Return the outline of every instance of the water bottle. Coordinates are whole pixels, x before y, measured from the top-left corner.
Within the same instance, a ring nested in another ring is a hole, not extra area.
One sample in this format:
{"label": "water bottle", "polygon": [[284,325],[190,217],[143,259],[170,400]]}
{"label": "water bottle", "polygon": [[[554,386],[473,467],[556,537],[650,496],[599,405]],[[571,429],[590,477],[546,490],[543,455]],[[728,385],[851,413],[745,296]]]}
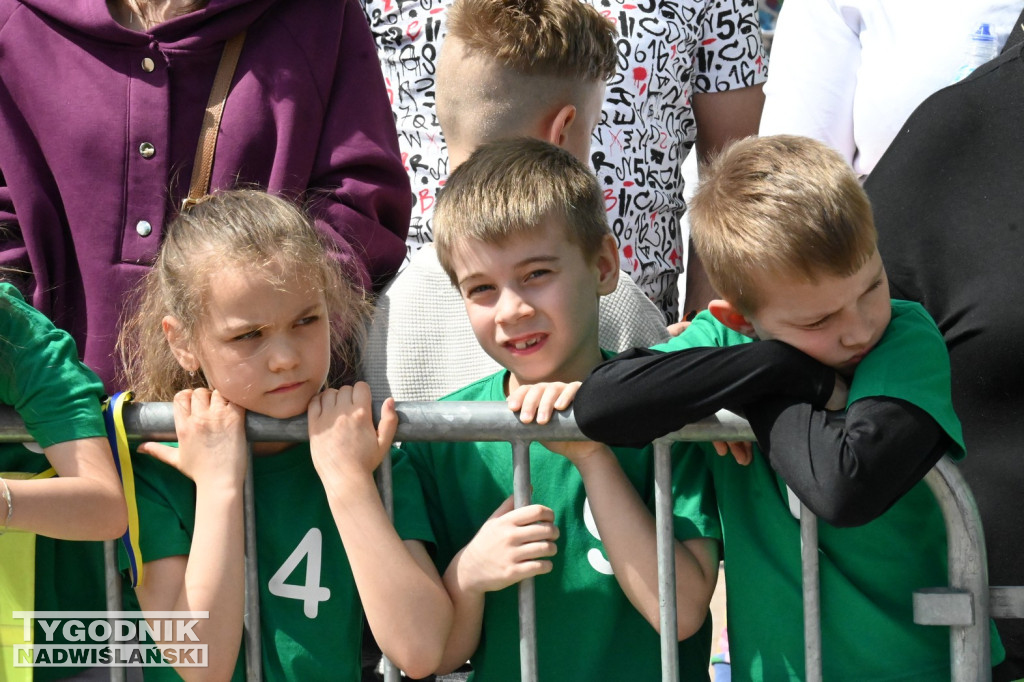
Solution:
{"label": "water bottle", "polygon": [[970,37],[966,61],[959,69],[953,82],[958,82],[964,79],[978,67],[994,58],[998,55],[998,44],[996,38],[991,32],[990,24],[982,22]]}

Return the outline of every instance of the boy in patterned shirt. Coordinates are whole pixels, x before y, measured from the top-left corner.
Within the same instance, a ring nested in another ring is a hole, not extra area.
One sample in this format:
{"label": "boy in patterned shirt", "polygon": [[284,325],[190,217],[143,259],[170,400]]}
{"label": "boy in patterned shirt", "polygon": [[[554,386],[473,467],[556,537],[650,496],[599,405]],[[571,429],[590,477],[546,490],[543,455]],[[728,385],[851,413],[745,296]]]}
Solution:
{"label": "boy in patterned shirt", "polygon": [[[589,158],[591,135],[600,117],[606,82],[616,72],[615,30],[611,22],[581,0],[535,0],[527,4],[513,0],[456,0],[446,11],[448,31],[437,66],[437,112],[448,146],[453,170],[481,143],[512,136],[532,136],[566,148],[584,163]],[[363,374],[378,399],[390,395],[397,400],[435,400],[475,380],[493,373],[500,367],[481,350],[466,319],[461,300],[442,269],[432,244],[426,244],[413,255],[408,266],[379,296],[363,354]],[[601,300],[600,337],[602,347],[617,351],[641,345],[648,346],[668,339],[663,315],[628,276],[621,276],[615,291]]]}
{"label": "boy in patterned shirt", "polygon": [[[671,322],[679,320],[678,281],[683,270],[687,236],[680,223],[686,211],[682,165],[695,146],[702,162],[717,153],[728,141],[757,133],[763,100],[762,87],[768,73],[755,2],[748,0],[683,0],[657,3],[628,0],[585,0],[618,28],[614,49],[619,67],[608,83],[608,91],[587,157],[601,184],[622,267]],[[401,149],[412,184],[413,209],[407,244],[411,254],[432,240],[432,219],[437,193],[455,162],[449,162],[448,131],[441,135],[440,53],[442,43],[452,31],[450,0],[420,0],[414,3],[389,0],[360,0],[372,30],[392,103]],[[713,295],[691,248],[686,266],[686,311],[703,308]],[[514,2],[522,8],[531,8],[530,2]]]}

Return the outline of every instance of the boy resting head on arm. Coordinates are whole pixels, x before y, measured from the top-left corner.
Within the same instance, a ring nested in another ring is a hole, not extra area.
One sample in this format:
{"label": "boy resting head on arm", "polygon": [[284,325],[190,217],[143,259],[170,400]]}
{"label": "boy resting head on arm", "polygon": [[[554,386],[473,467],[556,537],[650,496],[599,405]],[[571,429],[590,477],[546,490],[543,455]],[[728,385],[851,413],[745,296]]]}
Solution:
{"label": "boy resting head on arm", "polygon": [[[710,165],[692,203],[691,231],[712,282],[721,296],[679,337],[655,349],[631,351],[601,366],[581,385],[574,410],[583,433],[613,443],[646,440],[727,407],[745,412],[759,441],[747,466],[704,448],[724,529],[731,660],[734,674],[751,680],[804,678],[799,535],[800,500],[829,523],[819,525],[824,676],[828,680],[943,679],[949,676],[949,634],[943,629],[913,623],[912,591],[947,584],[945,528],[938,506],[921,478],[945,452],[958,459],[964,454],[960,424],[952,409],[948,355],[935,324],[919,304],[890,300],[869,204],[853,172],[835,151],[806,137],[780,136],[738,141]],[[1001,648],[995,639],[993,661],[1001,659]]]}

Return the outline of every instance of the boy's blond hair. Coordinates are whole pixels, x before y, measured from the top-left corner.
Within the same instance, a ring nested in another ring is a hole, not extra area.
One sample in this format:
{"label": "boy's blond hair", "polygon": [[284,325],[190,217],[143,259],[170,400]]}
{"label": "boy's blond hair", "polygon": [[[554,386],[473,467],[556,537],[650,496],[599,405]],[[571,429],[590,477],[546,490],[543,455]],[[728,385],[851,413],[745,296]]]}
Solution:
{"label": "boy's blond hair", "polygon": [[[438,70],[436,98],[441,125],[448,139],[469,137],[478,142],[513,133],[524,133],[523,124],[556,101],[582,102],[588,89],[605,82],[615,74],[617,59],[615,26],[594,8],[580,0],[457,0],[447,13],[448,32]],[[453,40],[459,47],[457,56],[447,41]]]}
{"label": "boy's blond hair", "polygon": [[592,172],[570,153],[546,142],[533,138],[510,138],[482,145],[450,175],[438,198],[434,218],[436,251],[440,262],[453,284],[457,286],[453,257],[454,250],[468,239],[498,245],[516,237],[529,236],[542,227],[546,220],[554,220],[564,229],[568,240],[579,246],[588,262],[597,254],[609,230],[601,190]]}
{"label": "boy's blond hair", "polygon": [[869,201],[852,169],[838,153],[824,144],[806,137],[782,135],[739,140],[729,146],[705,169],[704,178],[689,205],[692,239],[716,291],[745,314],[755,314],[760,300],[753,284],[755,276],[764,275],[814,282],[822,274],[844,277],[855,273],[875,252],[877,238]]}

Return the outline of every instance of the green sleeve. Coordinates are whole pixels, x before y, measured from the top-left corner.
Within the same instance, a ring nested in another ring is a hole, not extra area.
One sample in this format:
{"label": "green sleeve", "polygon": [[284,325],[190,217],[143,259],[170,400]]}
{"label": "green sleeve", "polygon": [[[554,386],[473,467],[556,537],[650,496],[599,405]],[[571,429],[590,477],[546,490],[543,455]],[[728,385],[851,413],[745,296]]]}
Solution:
{"label": "green sleeve", "polygon": [[76,345],[70,335],[58,329],[44,316],[26,303],[14,287],[0,284],[0,352],[4,378],[0,382],[0,402],[12,406],[23,419],[30,434],[44,448],[66,441],[105,436],[101,407],[104,390],[102,384],[93,372],[79,361]]}
{"label": "green sleeve", "polygon": [[673,444],[672,453],[673,464],[672,471],[672,482],[674,529],[676,539],[682,541],[697,538],[723,539],[711,473],[706,464],[705,455],[699,444],[678,442]]}
{"label": "green sleeve", "polygon": [[883,337],[857,367],[850,387],[849,404],[862,398],[880,396],[900,399],[915,405],[929,414],[949,436],[955,445],[948,454],[955,459],[961,459],[965,453],[961,424],[953,409],[949,357],[943,337],[927,312],[917,303],[893,300],[892,319]]}
{"label": "green sleeve", "polygon": [[[144,563],[167,557],[189,554],[195,523],[195,487],[193,482],[174,468],[146,454],[133,453],[133,465],[139,518],[140,548]],[[127,569],[127,560],[122,552],[121,570]],[[176,447],[176,442],[168,444]]]}
{"label": "green sleeve", "polygon": [[394,505],[394,521],[397,533],[404,540],[419,540],[432,545],[436,543],[427,512],[419,471],[413,465],[407,452],[400,448],[392,448],[392,485]]}
{"label": "green sleeve", "polygon": [[652,346],[652,350],[667,352],[699,347],[728,347],[751,342],[751,338],[729,329],[716,320],[706,309],[698,314],[687,328],[679,335],[664,343]]}

